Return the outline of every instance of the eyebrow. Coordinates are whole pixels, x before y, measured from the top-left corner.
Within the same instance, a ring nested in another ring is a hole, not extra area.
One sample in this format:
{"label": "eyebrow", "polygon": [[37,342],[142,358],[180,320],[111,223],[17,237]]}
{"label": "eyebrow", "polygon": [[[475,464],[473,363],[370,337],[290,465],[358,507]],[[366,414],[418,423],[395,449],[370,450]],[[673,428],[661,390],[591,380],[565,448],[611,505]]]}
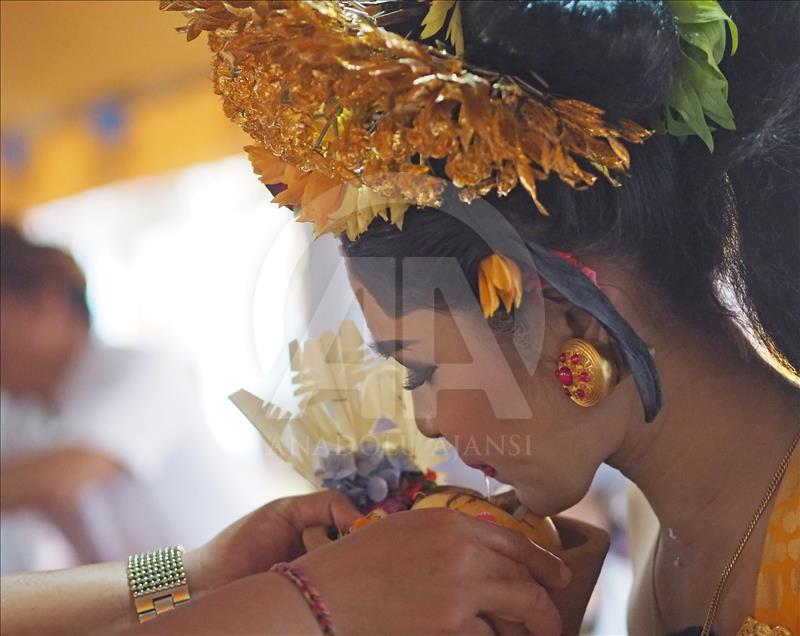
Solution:
{"label": "eyebrow", "polygon": [[376,341],[368,343],[368,345],[375,353],[384,358],[388,358],[393,356],[417,342],[417,341],[387,340],[383,341]]}

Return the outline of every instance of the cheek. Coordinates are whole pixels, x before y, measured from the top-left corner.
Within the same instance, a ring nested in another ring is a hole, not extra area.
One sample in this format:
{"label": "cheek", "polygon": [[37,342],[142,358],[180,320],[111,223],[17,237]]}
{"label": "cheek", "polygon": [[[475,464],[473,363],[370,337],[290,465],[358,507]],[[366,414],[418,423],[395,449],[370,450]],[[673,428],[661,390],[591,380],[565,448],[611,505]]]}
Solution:
{"label": "cheek", "polygon": [[461,447],[466,438],[473,439],[483,437],[497,424],[493,411],[485,393],[478,390],[445,390],[438,393],[436,412],[432,420],[440,432],[457,447]]}
{"label": "cheek", "polygon": [[[492,393],[478,389],[441,389],[437,391],[430,389],[415,397],[415,407],[418,417],[422,416],[423,422],[419,424],[423,430],[440,434],[453,444],[460,451],[472,455],[494,455],[513,439],[517,445],[519,438],[537,435],[535,423],[537,419],[530,403],[521,391],[520,386],[494,386]],[[496,404],[506,405],[516,400],[524,402],[526,417],[503,417],[498,415]]]}
{"label": "cheek", "polygon": [[425,385],[413,393],[416,417],[427,423],[427,430],[440,433],[451,440],[456,435],[487,436],[498,433],[513,433],[528,432],[546,439],[563,428],[563,418],[567,417],[570,407],[559,383],[542,367],[532,376],[511,361],[509,366],[484,360],[480,365],[442,365],[437,369],[432,386]]}
{"label": "cheek", "polygon": [[533,423],[538,431],[546,438],[551,434],[558,434],[564,430],[564,423],[569,421],[574,408],[568,398],[564,395],[562,386],[549,370],[540,368],[533,377],[528,380],[523,389],[534,414]]}

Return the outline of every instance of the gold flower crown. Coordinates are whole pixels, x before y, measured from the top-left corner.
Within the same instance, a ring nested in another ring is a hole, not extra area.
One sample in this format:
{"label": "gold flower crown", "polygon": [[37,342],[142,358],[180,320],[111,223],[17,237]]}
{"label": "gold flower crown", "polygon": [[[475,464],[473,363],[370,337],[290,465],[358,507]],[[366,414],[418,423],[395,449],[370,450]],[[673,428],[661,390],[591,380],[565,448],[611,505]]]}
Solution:
{"label": "gold flower crown", "polygon": [[[190,22],[184,29],[190,41],[206,30],[214,57],[214,88],[223,98],[225,113],[258,142],[247,149],[263,181],[290,185],[279,201],[300,207],[300,214],[314,222],[316,233],[347,231],[352,239],[366,227],[351,227],[337,211],[346,197],[345,186],[369,189],[390,200],[421,206],[441,206],[442,180],[434,176],[430,160],[443,160],[445,173],[467,201],[495,190],[502,196],[521,183],[541,213],[547,213],[536,197],[536,182],[554,174],[574,188],[589,187],[599,176],[627,170],[630,157],[622,141],[639,143],[652,133],[631,121],[606,122],[601,109],[577,100],[555,98],[515,78],[467,67],[462,59],[379,28],[358,2],[279,1],[239,2],[178,0],[161,2],[162,9],[183,11]],[[366,197],[373,210],[379,203]]]}
{"label": "gold flower crown", "polygon": [[[256,172],[266,185],[286,185],[274,201],[292,207],[299,220],[312,222],[316,234],[344,232],[354,241],[377,216],[401,228],[408,206],[441,207],[445,181],[435,174],[432,162],[436,161],[465,203],[494,191],[502,197],[521,185],[541,214],[548,213],[537,197],[536,183],[554,175],[576,190],[590,187],[601,175],[617,186],[613,173],[624,173],[631,161],[624,142],[641,143],[653,133],[630,120],[608,121],[601,109],[578,100],[558,98],[517,78],[467,66],[463,60],[442,50],[397,35],[378,27],[367,3],[281,0],[226,2],[219,0],[162,0],[161,9],[184,12],[189,22],[183,29],[189,41],[208,31],[210,48],[214,52],[213,79],[227,116],[242,127],[257,143],[246,148]],[[485,315],[492,315],[502,300],[505,307],[518,305],[518,270],[493,260],[481,268],[481,302]],[[429,30],[437,29],[444,4],[432,4],[424,26]],[[460,29],[453,29],[450,37],[460,38]]]}

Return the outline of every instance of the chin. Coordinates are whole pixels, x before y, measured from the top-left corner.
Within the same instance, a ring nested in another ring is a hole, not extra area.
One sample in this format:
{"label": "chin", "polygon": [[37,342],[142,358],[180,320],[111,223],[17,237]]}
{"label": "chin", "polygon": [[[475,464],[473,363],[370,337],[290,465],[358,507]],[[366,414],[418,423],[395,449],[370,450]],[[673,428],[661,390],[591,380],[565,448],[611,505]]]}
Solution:
{"label": "chin", "polygon": [[518,487],[515,491],[520,502],[536,515],[543,516],[554,516],[573,506],[580,501],[581,497],[575,497],[563,491],[549,487]]}

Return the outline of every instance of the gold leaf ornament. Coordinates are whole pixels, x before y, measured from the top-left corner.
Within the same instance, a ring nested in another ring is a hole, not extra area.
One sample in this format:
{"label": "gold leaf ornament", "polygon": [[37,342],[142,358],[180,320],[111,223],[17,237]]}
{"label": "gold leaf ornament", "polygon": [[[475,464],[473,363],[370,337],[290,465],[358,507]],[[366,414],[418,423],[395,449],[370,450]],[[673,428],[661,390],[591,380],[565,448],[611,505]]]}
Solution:
{"label": "gold leaf ornament", "polygon": [[751,617],[748,617],[738,632],[736,636],[792,636],[792,632],[788,629],[780,626],[772,627]]}
{"label": "gold leaf ornament", "polygon": [[[629,162],[623,142],[640,143],[652,133],[631,121],[606,121],[603,111],[578,100],[560,99],[524,88],[518,80],[467,67],[460,58],[381,29],[358,3],[269,0],[231,3],[214,0],[181,0],[160,3],[163,10],[183,11],[188,21],[183,30],[189,40],[206,31],[213,54],[214,89],[222,98],[224,112],[256,141],[249,153],[264,182],[278,174],[292,182],[276,201],[292,206],[298,219],[313,222],[316,233],[343,232],[355,240],[377,216],[401,225],[407,206],[441,207],[445,182],[432,172],[430,159],[443,160],[445,175],[458,188],[460,198],[467,202],[496,190],[502,196],[521,183],[540,212],[547,213],[537,196],[535,183],[555,175],[573,188],[588,188],[600,177],[626,172]],[[449,14],[447,37],[458,43],[461,17],[457,2],[433,0],[424,31],[432,31]],[[283,169],[263,157],[268,152],[295,170]],[[345,184],[342,190],[328,184]],[[312,172],[321,177],[306,178]]]}

